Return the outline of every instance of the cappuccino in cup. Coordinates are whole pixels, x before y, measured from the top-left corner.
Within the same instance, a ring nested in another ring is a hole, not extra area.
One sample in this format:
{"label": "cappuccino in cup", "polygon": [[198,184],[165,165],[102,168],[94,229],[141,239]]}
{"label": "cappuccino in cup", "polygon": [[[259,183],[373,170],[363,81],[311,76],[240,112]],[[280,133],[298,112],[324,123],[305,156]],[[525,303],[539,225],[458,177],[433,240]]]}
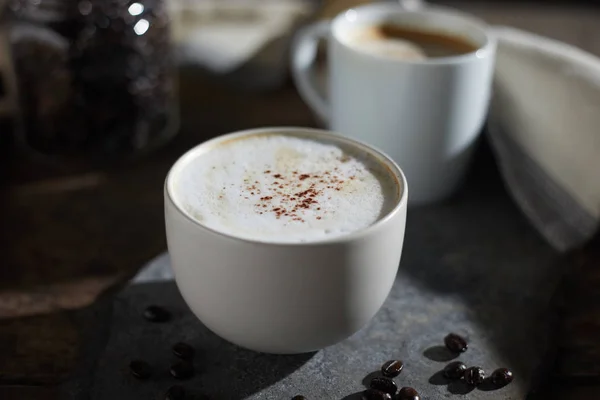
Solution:
{"label": "cappuccino in cup", "polygon": [[406,180],[401,170],[389,157],[369,145],[326,131],[292,127],[254,129],[222,136],[201,144],[187,152],[172,166],[165,183],[165,228],[171,263],[179,291],[193,313],[214,333],[242,347],[261,352],[284,354],[309,352],[329,346],[355,333],[370,320],[381,307],[390,291],[398,269],[404,237],[408,193]]}
{"label": "cappuccino in cup", "polygon": [[213,230],[236,237],[267,242],[308,242],[339,237],[368,227],[387,215],[397,203],[399,198],[398,183],[392,173],[380,162],[365,152],[320,138],[289,134],[284,135],[272,134],[255,135],[223,142],[198,155],[186,164],[175,184],[178,200],[187,214],[200,223]]}

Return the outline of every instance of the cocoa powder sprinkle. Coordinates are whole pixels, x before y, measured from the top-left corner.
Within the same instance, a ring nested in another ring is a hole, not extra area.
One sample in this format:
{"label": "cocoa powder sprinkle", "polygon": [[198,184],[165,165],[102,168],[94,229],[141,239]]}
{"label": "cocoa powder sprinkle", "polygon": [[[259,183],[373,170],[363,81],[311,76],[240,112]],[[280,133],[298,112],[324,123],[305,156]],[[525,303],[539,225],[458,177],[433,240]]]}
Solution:
{"label": "cocoa powder sprinkle", "polygon": [[[273,178],[273,182],[263,182],[263,191],[270,195],[260,197],[255,206],[260,215],[266,212],[272,213],[278,220],[282,217],[290,218],[290,221],[305,222],[303,216],[309,208],[318,214],[314,217],[320,221],[326,212],[321,210],[318,199],[325,189],[333,189],[340,191],[344,182],[337,173],[337,169],[320,173],[304,173],[297,171],[292,171],[287,180],[281,173],[267,169],[263,172]],[[256,185],[244,185],[243,188],[253,195],[256,193],[260,195],[261,191]],[[256,180],[254,184],[260,184]],[[298,191],[293,191],[294,187]]]}

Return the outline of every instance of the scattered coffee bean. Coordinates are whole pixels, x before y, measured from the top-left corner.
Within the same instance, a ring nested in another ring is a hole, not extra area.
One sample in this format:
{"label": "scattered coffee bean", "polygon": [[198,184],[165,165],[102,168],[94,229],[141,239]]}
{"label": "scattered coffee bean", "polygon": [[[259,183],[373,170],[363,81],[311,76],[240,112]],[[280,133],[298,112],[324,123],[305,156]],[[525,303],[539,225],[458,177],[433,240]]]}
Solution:
{"label": "scattered coffee bean", "polygon": [[129,365],[130,371],[135,378],[142,379],[147,379],[151,374],[151,369],[150,365],[146,362],[141,360],[133,360]]}
{"label": "scattered coffee bean", "polygon": [[388,361],[382,365],[381,370],[382,374],[387,377],[392,378],[396,377],[397,376],[402,372],[404,365],[402,361],[398,360],[390,360]]}
{"label": "scattered coffee bean", "polygon": [[464,373],[464,379],[466,383],[472,386],[478,386],[484,381],[485,377],[485,373],[483,369],[479,367],[475,366],[476,367],[471,367],[467,369]]}
{"label": "scattered coffee bean", "polygon": [[420,396],[416,390],[410,387],[403,387],[398,394],[396,398],[399,400],[420,400]]}
{"label": "scattered coffee bean", "polygon": [[191,362],[185,361],[181,361],[171,366],[170,371],[171,375],[175,378],[184,380],[192,377],[194,373],[194,368]]}
{"label": "scattered coffee bean", "polygon": [[388,378],[382,377],[376,377],[371,380],[370,384],[370,388],[378,390],[393,395],[397,392],[398,389],[396,383],[392,380]]}
{"label": "scattered coffee bean", "polygon": [[390,394],[374,389],[366,389],[362,394],[361,400],[391,400],[392,398]]}
{"label": "scattered coffee bean", "polygon": [[465,352],[468,347],[467,343],[465,339],[459,335],[453,333],[449,333],[444,339],[445,346],[451,351],[456,353]]}
{"label": "scattered coffee bean", "polygon": [[292,400],[307,400],[305,396],[299,395],[297,395],[293,397]]}
{"label": "scattered coffee bean", "polygon": [[171,316],[169,312],[163,308],[158,306],[151,305],[147,307],[144,311],[143,315],[146,320],[153,322],[165,322],[169,320]]}
{"label": "scattered coffee bean", "polygon": [[492,382],[494,385],[499,387],[504,386],[512,382],[513,378],[513,372],[506,368],[499,368],[492,373],[491,378]]}
{"label": "scattered coffee bean", "polygon": [[185,397],[185,390],[182,386],[178,385],[172,385],[167,391],[165,395],[165,400],[183,400]]}
{"label": "scattered coffee bean", "polygon": [[443,373],[446,378],[456,380],[456,379],[460,379],[464,376],[464,372],[465,372],[467,368],[465,364],[459,361],[457,361],[449,364],[445,367]]}
{"label": "scattered coffee bean", "polygon": [[173,344],[172,350],[175,355],[180,358],[188,360],[193,358],[194,357],[195,351],[193,347],[187,344],[182,342],[179,342],[174,345]]}

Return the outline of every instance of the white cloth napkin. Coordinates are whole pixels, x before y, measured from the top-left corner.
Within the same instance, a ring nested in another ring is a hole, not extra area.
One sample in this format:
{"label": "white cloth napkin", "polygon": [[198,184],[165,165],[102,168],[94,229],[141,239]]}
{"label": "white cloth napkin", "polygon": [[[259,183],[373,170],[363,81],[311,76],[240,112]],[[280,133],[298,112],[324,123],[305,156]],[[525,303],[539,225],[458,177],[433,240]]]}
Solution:
{"label": "white cloth napkin", "polygon": [[559,251],[566,251],[582,245],[597,231],[600,218],[600,59],[579,49],[566,44],[508,27],[497,27],[493,29],[499,40],[493,97],[489,117],[489,135],[503,176],[510,192],[522,210],[546,239]]}
{"label": "white cloth napkin", "polygon": [[248,61],[253,60],[272,68],[286,67],[286,46],[274,45],[267,49],[264,47],[275,41],[291,38],[295,26],[312,12],[314,4],[305,0],[172,0],[169,4],[171,17],[173,22],[172,35],[179,60],[184,63],[198,64],[216,73],[223,74],[228,73],[240,67]]}

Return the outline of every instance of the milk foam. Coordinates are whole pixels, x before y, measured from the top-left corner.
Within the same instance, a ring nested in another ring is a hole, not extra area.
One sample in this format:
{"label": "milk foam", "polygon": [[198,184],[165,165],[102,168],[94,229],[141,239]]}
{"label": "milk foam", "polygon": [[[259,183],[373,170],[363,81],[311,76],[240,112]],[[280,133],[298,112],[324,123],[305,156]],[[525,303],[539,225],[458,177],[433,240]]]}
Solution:
{"label": "milk foam", "polygon": [[259,135],[219,145],[192,160],[184,167],[175,183],[175,188],[180,204],[192,217],[208,227],[220,232],[243,238],[265,241],[282,242],[301,242],[318,240],[341,236],[368,227],[387,214],[396,205],[398,195],[394,177],[375,161],[342,148],[336,144],[318,141],[307,138],[284,135]]}

